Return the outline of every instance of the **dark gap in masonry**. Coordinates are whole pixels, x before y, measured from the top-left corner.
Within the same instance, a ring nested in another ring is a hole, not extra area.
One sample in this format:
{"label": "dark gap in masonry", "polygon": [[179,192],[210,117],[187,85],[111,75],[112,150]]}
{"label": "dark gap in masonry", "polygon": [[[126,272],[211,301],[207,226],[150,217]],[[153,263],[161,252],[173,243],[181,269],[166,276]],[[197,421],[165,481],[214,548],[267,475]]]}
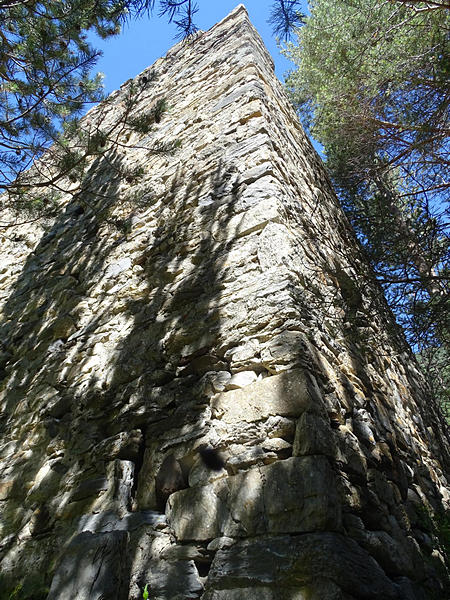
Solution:
{"label": "dark gap in masonry", "polygon": [[142,437],[141,442],[139,445],[138,453],[136,457],[133,462],[135,466],[134,470],[133,483],[131,488],[130,497],[130,503],[129,510],[132,510],[133,500],[135,499],[138,487],[140,471],[141,471],[143,464],[146,445],[145,428],[141,428]]}

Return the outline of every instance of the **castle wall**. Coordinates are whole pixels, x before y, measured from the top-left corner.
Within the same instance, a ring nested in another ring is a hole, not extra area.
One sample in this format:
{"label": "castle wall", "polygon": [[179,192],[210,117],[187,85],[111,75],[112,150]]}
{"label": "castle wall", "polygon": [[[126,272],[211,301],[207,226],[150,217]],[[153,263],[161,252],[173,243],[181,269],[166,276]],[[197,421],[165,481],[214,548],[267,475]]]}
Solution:
{"label": "castle wall", "polygon": [[[0,570],[5,592],[21,585],[20,598],[62,598],[138,600],[146,583],[152,600],[187,599],[339,600],[443,598],[446,571],[443,548],[433,521],[449,505],[448,446],[441,422],[414,361],[369,270],[323,168],[274,75],[271,60],[242,5],[221,22],[191,43],[182,43],[88,114],[83,122],[108,128],[122,117],[131,90],[136,100],[130,118],[150,114],[158,99],[167,98],[169,109],[147,135],[118,128],[115,150],[93,158],[83,183],[66,181],[59,214],[50,224],[28,223],[1,234],[0,413]],[[204,445],[220,454],[214,469],[207,466],[200,456]],[[182,144],[172,152],[151,152],[156,146],[177,140]],[[153,84],[143,81],[153,69],[159,75]]]}

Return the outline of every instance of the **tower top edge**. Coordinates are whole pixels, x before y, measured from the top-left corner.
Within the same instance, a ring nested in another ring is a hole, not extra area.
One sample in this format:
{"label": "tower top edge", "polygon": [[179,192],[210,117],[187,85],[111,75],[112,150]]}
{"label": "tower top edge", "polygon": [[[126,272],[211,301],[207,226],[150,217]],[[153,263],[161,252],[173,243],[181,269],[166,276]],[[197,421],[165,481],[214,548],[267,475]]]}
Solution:
{"label": "tower top edge", "polygon": [[[206,30],[198,30],[197,37],[210,36],[214,36],[217,30],[220,30],[224,28],[232,27],[233,23],[237,23],[246,21],[251,28],[253,29],[247,9],[244,4],[240,3],[230,12],[226,16]],[[122,83],[120,89],[127,87],[129,83],[145,74],[147,72],[158,68],[161,63],[170,59],[179,54],[180,51],[186,47],[186,40],[181,40],[169,49],[165,54],[160,57],[152,64],[145,68],[142,72]],[[194,42],[197,36],[194,34]],[[112,92],[112,94],[117,93],[117,92]]]}
{"label": "tower top edge", "polygon": [[244,16],[249,17],[248,12],[244,4],[240,3],[227,15],[222,19],[215,24],[211,29],[219,25],[228,20],[233,19]]}

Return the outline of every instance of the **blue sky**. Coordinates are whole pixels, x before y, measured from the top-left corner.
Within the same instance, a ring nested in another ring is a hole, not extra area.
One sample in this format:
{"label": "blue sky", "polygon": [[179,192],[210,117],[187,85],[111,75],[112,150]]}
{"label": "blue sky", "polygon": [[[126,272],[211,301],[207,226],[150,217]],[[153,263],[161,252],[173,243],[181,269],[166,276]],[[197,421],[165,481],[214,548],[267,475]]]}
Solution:
{"label": "blue sky", "polygon": [[[158,17],[158,10],[156,7],[153,16],[145,16],[126,24],[121,34],[106,40],[89,38],[93,45],[103,52],[94,70],[102,72],[104,76],[105,93],[109,94],[127,80],[137,75],[166,53],[178,40],[179,31],[175,25],[168,23],[167,17]],[[248,0],[244,3],[249,14],[251,21],[261,36],[274,61],[277,76],[282,81],[285,73],[294,68],[293,63],[281,55],[268,20],[274,0]],[[196,25],[203,30],[207,30],[226,16],[241,2],[237,0],[197,0],[199,10],[195,17]],[[312,139],[312,143],[318,153],[322,155],[322,146]],[[302,11],[308,14],[307,1],[302,0]]]}
{"label": "blue sky", "polygon": [[[167,22],[167,17],[158,17],[157,7],[153,16],[140,18],[125,25],[122,32],[119,36],[106,40],[96,39],[92,40],[94,46],[102,51],[103,55],[99,60],[95,70],[104,73],[105,77],[104,81],[105,91],[109,93],[120,86],[126,80],[137,75],[161,56],[165,54],[177,41],[176,37],[178,32],[176,26]],[[248,11],[252,22],[262,37],[275,62],[277,76],[282,79],[284,74],[294,65],[282,56],[279,51],[270,26],[267,21],[269,17],[272,0],[248,0],[244,3]],[[239,4],[239,0],[198,0],[199,11],[196,15],[196,25],[203,30],[207,30],[223,18]]]}

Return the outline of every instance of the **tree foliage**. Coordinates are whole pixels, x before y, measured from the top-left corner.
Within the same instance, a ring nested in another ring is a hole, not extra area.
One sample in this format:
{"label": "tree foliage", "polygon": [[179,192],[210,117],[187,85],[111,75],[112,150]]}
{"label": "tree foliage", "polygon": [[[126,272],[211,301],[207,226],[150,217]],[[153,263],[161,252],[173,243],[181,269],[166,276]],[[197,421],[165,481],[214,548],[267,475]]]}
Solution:
{"label": "tree foliage", "polygon": [[449,327],[448,316],[449,281],[447,215],[450,123],[448,113],[450,99],[448,37],[450,21],[447,2],[422,2],[418,0],[313,0],[310,4],[311,13],[304,26],[296,31],[297,42],[289,44],[285,51],[298,67],[287,78],[288,89],[303,121],[312,134],[324,147],[326,162],[346,210],[366,250],[389,301],[415,350],[424,353],[424,361],[429,363],[433,350],[441,363],[448,359],[448,353],[442,354],[448,342]]}
{"label": "tree foliage", "polygon": [[272,25],[274,33],[277,37],[283,40],[288,40],[293,29],[303,24],[305,16],[300,10],[300,2],[297,0],[280,0],[273,4],[268,22]]}
{"label": "tree foliage", "polygon": [[[48,185],[57,186],[59,181],[68,176],[80,176],[88,158],[100,148],[109,149],[117,142],[117,132],[126,123],[117,123],[112,132],[100,127],[79,129],[79,117],[86,111],[86,105],[103,100],[101,75],[92,76],[92,71],[99,54],[89,41],[91,33],[104,38],[118,34],[125,20],[157,9],[159,15],[175,23],[182,38],[190,36],[197,30],[194,18],[199,6],[192,0],[72,0],[56,2],[48,0],[0,0],[0,193],[4,192],[1,205],[21,211],[28,206],[43,208],[43,203],[34,201],[36,189]],[[285,33],[295,15],[298,0],[276,0],[271,17],[274,26]],[[131,114],[131,107],[127,107],[127,114]],[[142,127],[135,119],[135,127]]]}
{"label": "tree foliage", "polygon": [[18,177],[32,165],[59,137],[59,133],[70,126],[88,103],[100,101],[101,97],[101,76],[91,76],[90,72],[99,54],[88,41],[87,34],[93,32],[104,38],[119,33],[121,25],[126,18],[152,8],[153,2],[139,0],[114,2],[110,0],[70,0],[66,2],[1,0],[0,5],[0,37],[2,41],[0,55],[0,190],[9,190],[23,186]]}

